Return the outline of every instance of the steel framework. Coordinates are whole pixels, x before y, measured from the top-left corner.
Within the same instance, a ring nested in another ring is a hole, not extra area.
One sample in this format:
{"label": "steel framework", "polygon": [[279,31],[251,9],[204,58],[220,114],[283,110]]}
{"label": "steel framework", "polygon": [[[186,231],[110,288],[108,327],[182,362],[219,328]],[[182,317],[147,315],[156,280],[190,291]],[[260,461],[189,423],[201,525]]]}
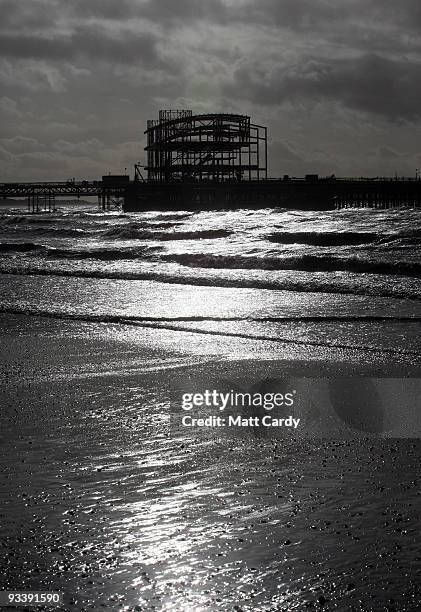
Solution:
{"label": "steel framework", "polygon": [[175,181],[234,181],[267,179],[267,128],[251,123],[248,116],[233,114],[211,114],[193,115],[192,110],[160,110],[158,120],[148,120],[146,133],[147,137],[147,163],[148,181],[164,183]]}

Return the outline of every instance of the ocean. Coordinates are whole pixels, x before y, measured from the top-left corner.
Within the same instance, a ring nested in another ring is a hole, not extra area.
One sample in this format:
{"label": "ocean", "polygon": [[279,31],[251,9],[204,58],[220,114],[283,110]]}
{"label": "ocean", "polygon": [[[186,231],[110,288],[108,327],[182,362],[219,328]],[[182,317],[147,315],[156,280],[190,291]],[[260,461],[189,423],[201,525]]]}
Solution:
{"label": "ocean", "polygon": [[[0,207],[0,427],[1,588],[64,592],[64,610],[262,611],[351,610],[415,612],[421,605],[419,572],[421,507],[419,486],[420,432],[421,211],[352,209],[320,212],[277,209],[188,212],[101,212],[91,204],[59,204],[56,213],[27,214],[23,206]],[[245,427],[230,431],[180,427],[181,397],[208,389],[265,392],[280,388],[302,401],[291,413],[302,418],[298,430],[263,431]]]}
{"label": "ocean", "polygon": [[421,312],[421,212],[417,210],[388,210],[354,209],[321,212],[278,209],[188,212],[103,213],[86,204],[62,206],[53,214],[25,214],[22,209],[2,209],[0,216],[0,271],[2,278],[0,309],[4,312],[50,315],[108,322],[115,321],[164,326],[171,324],[181,329],[273,338],[277,336],[295,341],[399,353],[410,359],[420,348],[418,329]]}

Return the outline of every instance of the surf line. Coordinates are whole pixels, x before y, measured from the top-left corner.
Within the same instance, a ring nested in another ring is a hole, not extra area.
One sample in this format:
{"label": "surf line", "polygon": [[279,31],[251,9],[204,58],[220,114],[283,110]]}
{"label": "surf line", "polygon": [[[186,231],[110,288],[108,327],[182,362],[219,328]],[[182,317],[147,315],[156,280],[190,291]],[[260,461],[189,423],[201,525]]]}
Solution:
{"label": "surf line", "polygon": [[206,279],[202,277],[176,277],[172,275],[153,272],[118,272],[94,270],[55,270],[29,267],[25,268],[7,268],[0,265],[0,274],[20,276],[32,276],[65,277],[102,280],[133,281],[153,281],[164,284],[193,286],[217,288],[250,289],[277,291],[286,291],[300,293],[315,293],[329,295],[333,294],[351,296],[365,296],[420,301],[419,293],[406,293],[401,290],[384,291],[380,294],[374,290],[367,292],[365,288],[353,290],[338,286],[338,287],[325,286],[322,291],[317,291],[313,288],[296,285],[286,286],[276,281],[243,280],[239,281],[226,279]]}
{"label": "surf line", "polygon": [[[256,335],[237,332],[210,330],[194,327],[185,328],[175,324],[178,322],[182,324],[183,320],[169,319],[174,321],[174,325],[163,319],[133,318],[121,316],[82,315],[67,313],[40,311],[35,310],[29,311],[17,308],[0,307],[0,313],[30,316],[37,316],[45,318],[60,319],[79,321],[89,323],[104,323],[129,325],[142,328],[162,329],[187,333],[195,333],[205,335],[232,337],[294,345],[354,350],[376,353],[381,353],[416,356],[420,356],[419,352],[384,347],[380,348],[369,346],[345,344],[339,344],[287,338],[280,336],[274,336]],[[417,320],[412,317],[411,320]]]}
{"label": "surf line", "polygon": [[403,355],[420,356],[420,352],[403,350],[391,348],[380,348],[360,345],[340,344],[326,343],[307,340],[302,340],[287,338],[279,336],[273,336],[255,335],[238,332],[234,332],[211,330],[205,330],[193,327],[187,328],[180,327],[176,325],[153,323],[140,321],[135,324],[140,327],[160,329],[190,333],[196,333],[206,335],[210,335],[242,338],[252,340],[275,342],[282,344],[300,345],[307,346],[323,347],[364,351],[376,353],[386,353]]}
{"label": "surf line", "polygon": [[163,323],[214,322],[257,322],[278,323],[309,322],[319,323],[344,322],[388,322],[421,323],[421,316],[381,315],[352,315],[276,316],[257,317],[251,316],[212,316],[202,315],[149,317],[151,316],[107,315],[83,314],[43,310],[35,308],[31,310],[23,308],[4,306],[0,305],[0,313],[11,314],[21,314],[46,317],[78,320],[90,322],[100,322],[132,325],[147,323]]}

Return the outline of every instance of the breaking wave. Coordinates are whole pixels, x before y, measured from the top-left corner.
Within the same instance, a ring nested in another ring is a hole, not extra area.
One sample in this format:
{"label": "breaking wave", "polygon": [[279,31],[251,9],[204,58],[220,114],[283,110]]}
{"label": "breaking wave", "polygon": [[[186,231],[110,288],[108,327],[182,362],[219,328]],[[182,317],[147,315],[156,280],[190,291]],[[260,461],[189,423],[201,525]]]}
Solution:
{"label": "breaking wave", "polygon": [[293,257],[283,257],[226,256],[203,254],[164,254],[160,257],[166,261],[176,262],[189,267],[212,268],[271,270],[293,270],[311,272],[322,272],[345,271],[355,273],[363,273],[389,275],[400,275],[421,278],[421,263],[397,261],[371,261],[358,258],[349,258],[329,256],[305,255]]}
{"label": "breaking wave", "polygon": [[[166,232],[154,231],[152,229],[142,229],[137,224],[131,226],[112,228],[104,232],[102,236],[110,238],[125,239],[158,240],[162,241],[175,240],[190,240],[223,238],[229,236],[232,232],[223,229],[215,230],[178,231]],[[153,227],[159,227],[158,223]]]}
{"label": "breaking wave", "polygon": [[[37,235],[50,235],[56,238],[65,237],[83,237],[91,233],[82,229],[62,228],[64,227],[59,228],[51,226],[46,227],[41,227],[37,228]],[[29,232],[33,232],[33,227],[27,227],[20,225],[18,225],[13,228],[8,227],[8,231],[12,230],[11,229],[20,234]]]}
{"label": "breaking wave", "polygon": [[21,243],[0,243],[0,252],[27,252],[40,250],[44,249],[43,245],[36,244],[31,242],[26,243],[25,241]]}
{"label": "breaking wave", "polygon": [[90,259],[107,261],[135,259],[144,258],[161,248],[154,246],[146,246],[131,248],[121,248],[112,249],[105,247],[93,249],[67,249],[50,247],[42,244],[32,243],[0,243],[0,252],[26,252],[44,256],[50,259],[54,258],[61,259],[83,260]]}
{"label": "breaking wave", "polygon": [[289,291],[307,293],[320,293],[350,295],[361,295],[416,300],[421,300],[421,296],[418,287],[402,286],[395,286],[384,283],[380,286],[376,284],[368,283],[363,285],[349,284],[343,285],[334,280],[323,280],[316,278],[312,281],[307,278],[302,280],[283,279],[245,278],[209,277],[205,275],[195,275],[187,276],[180,273],[171,273],[144,271],[140,272],[103,270],[87,270],[45,269],[34,267],[19,268],[1,266],[0,274],[8,274],[28,276],[50,276],[120,280],[154,281],[163,283],[185,285],[212,287],[258,289],[281,291]]}
{"label": "breaking wave", "polygon": [[314,246],[331,246],[352,245],[369,244],[382,237],[375,233],[365,232],[335,232],[280,232],[272,234],[266,237],[269,241],[282,244],[304,244]]}
{"label": "breaking wave", "polygon": [[28,223],[34,225],[42,223],[42,224],[49,223],[54,223],[56,219],[52,218],[48,218],[42,217],[44,218],[31,217],[28,215],[5,215],[0,218],[0,225],[8,226],[21,224],[24,223]]}

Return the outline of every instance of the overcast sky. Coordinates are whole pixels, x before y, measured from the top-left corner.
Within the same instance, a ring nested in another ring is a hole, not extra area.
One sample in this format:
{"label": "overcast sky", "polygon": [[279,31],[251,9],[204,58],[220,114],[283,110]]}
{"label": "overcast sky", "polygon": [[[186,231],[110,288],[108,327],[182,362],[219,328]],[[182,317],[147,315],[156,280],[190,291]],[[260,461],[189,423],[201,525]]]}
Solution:
{"label": "overcast sky", "polygon": [[196,112],[240,112],[269,127],[271,175],[316,173],[343,176],[413,174],[421,165],[421,0],[195,0],[0,0],[0,182],[11,180],[97,178],[108,172],[119,173],[143,160],[145,120],[156,117],[160,108],[188,108]]}

